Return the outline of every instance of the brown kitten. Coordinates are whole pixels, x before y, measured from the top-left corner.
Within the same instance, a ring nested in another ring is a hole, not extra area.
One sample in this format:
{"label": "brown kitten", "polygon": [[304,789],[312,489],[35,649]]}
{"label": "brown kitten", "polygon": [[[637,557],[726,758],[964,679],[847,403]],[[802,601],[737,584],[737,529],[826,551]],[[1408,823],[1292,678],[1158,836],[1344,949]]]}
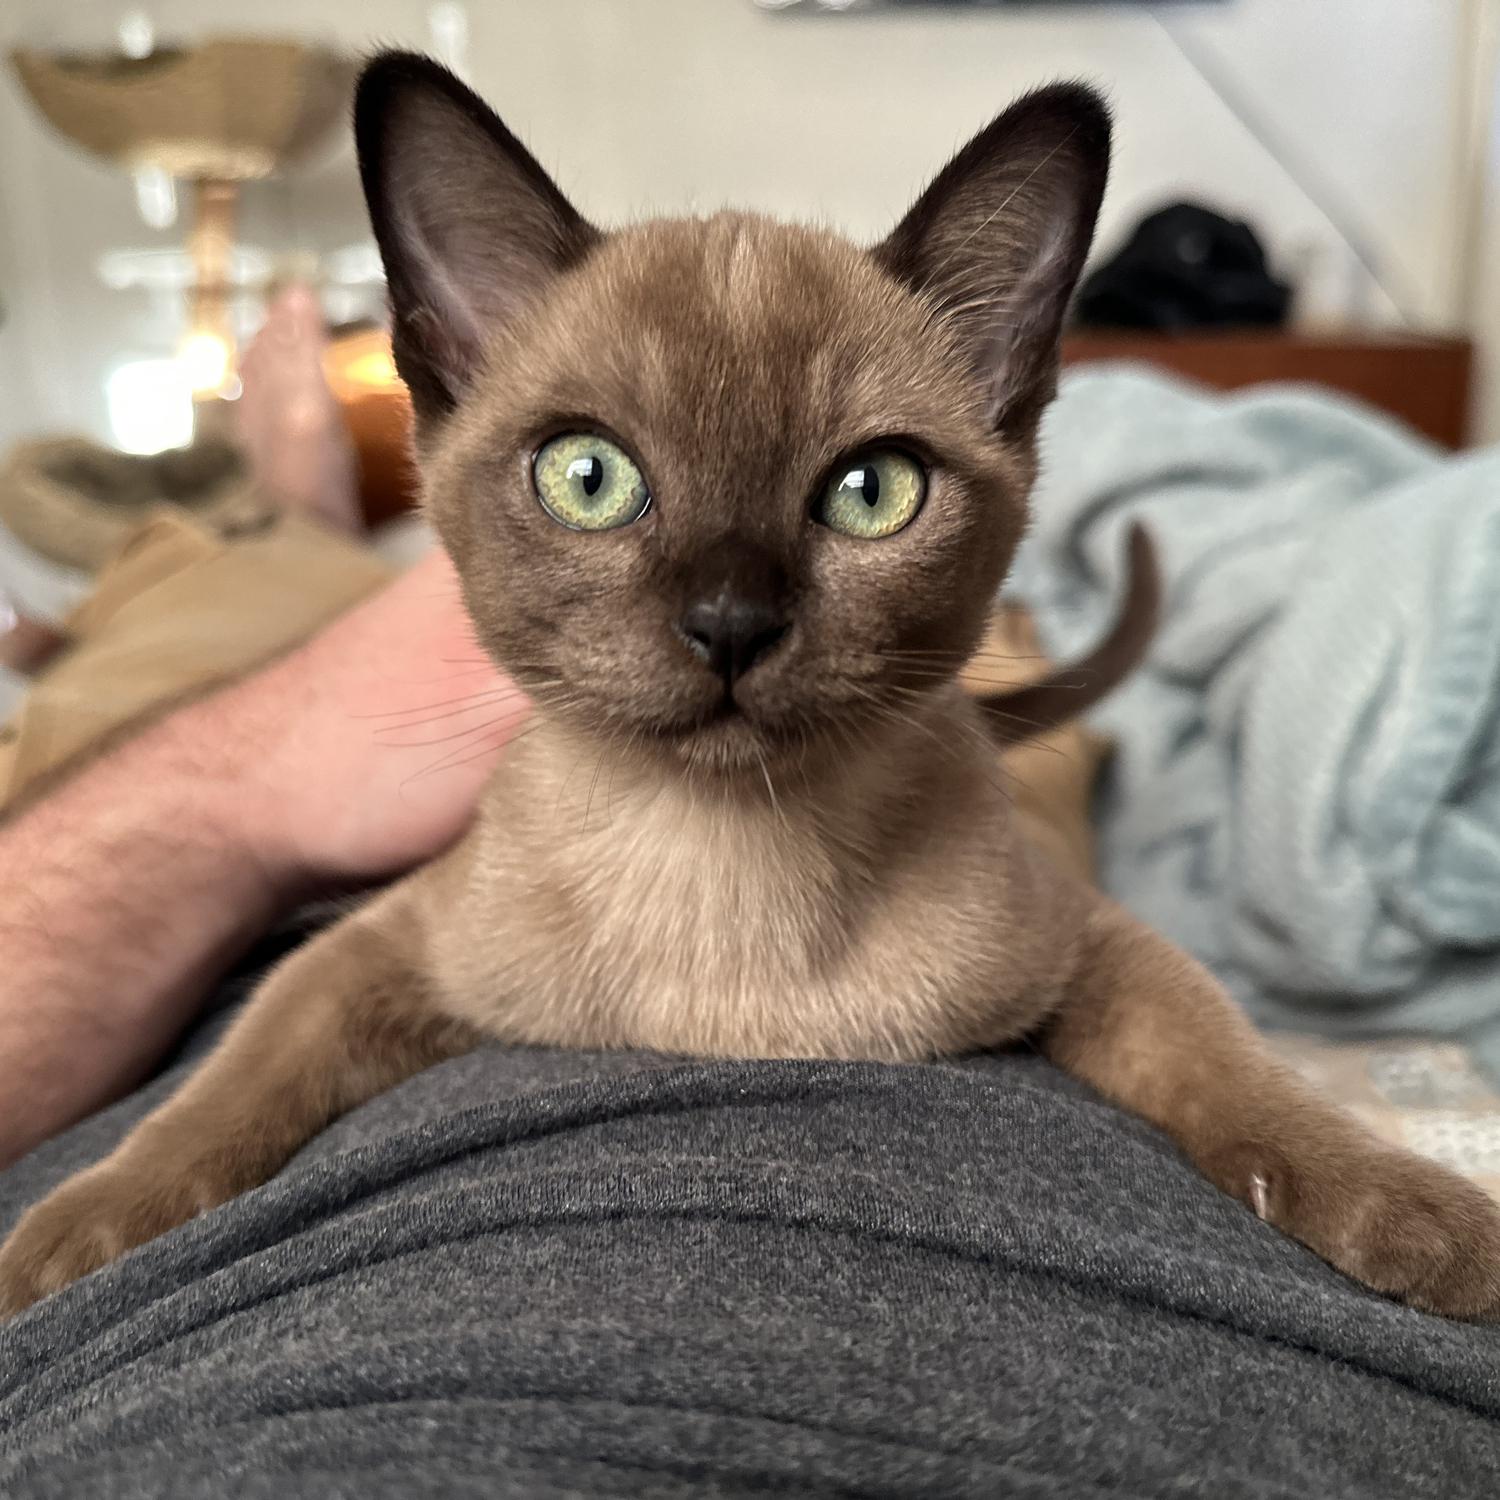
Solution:
{"label": "brown kitten", "polygon": [[[1054,388],[1062,313],[1087,249],[1108,166],[1108,116],[1088,89],[1058,85],[1023,98],[959,152],[886,241],[867,253],[828,233],[735,213],[600,232],[585,222],[489,110],[444,71],[416,57],[385,56],[365,73],[356,112],[362,171],[390,281],[397,355],[416,402],[428,499],[485,646],[536,698],[536,727],[507,754],[464,841],[295,954],[271,975],[202,1070],[107,1158],[31,1210],[0,1254],[0,1306],[13,1311],[268,1176],[337,1113],[478,1038],[717,1055],[920,1059],[1031,1038],[1061,1065],[1167,1130],[1215,1183],[1367,1285],[1452,1316],[1493,1316],[1500,1307],[1500,1211],[1458,1176],[1379,1142],[1276,1064],[1211,976],[1028,843],[994,768],[984,715],[955,685],[1023,529],[1040,415]],[[1069,700],[1068,678],[1017,700],[1042,718]],[[1114,673],[1128,662],[1146,607],[1099,658]]]}

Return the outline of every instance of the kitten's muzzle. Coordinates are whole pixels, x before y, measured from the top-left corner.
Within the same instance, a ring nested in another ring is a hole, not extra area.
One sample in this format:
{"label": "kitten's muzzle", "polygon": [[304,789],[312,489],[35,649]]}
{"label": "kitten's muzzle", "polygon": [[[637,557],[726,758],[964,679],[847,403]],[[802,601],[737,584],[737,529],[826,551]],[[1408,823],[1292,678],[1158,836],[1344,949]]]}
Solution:
{"label": "kitten's muzzle", "polygon": [[749,599],[725,590],[710,600],[703,600],[689,606],[676,627],[686,647],[723,680],[727,697],[736,682],[775,648],[786,634],[791,623],[784,613],[766,602]]}

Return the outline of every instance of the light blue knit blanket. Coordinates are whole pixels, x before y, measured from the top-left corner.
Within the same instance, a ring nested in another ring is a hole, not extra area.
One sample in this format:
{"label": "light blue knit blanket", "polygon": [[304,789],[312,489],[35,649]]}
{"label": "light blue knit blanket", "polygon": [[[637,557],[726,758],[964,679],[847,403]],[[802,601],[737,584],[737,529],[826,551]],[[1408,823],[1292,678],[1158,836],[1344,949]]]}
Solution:
{"label": "light blue knit blanket", "polygon": [[1073,374],[1048,417],[1034,527],[1015,574],[1016,589],[1036,606],[1044,640],[1056,654],[1078,654],[1105,626],[1120,588],[1126,523],[1143,519],[1156,536],[1168,582],[1167,614],[1146,670],[1100,709],[1098,720],[1120,743],[1101,811],[1104,882],[1127,905],[1211,964],[1261,1022],[1344,1036],[1419,1031],[1464,1036],[1493,1075],[1500,1076],[1500,451],[1448,456],[1370,411],[1318,390],[1280,387],[1225,398],[1124,367]]}

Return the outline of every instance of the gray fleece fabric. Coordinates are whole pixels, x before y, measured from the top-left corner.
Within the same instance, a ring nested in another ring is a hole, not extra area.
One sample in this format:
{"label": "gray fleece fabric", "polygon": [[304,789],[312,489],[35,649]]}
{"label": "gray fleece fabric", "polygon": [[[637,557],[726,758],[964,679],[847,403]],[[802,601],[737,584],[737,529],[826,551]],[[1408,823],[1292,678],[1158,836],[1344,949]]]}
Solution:
{"label": "gray fleece fabric", "polygon": [[[1164,1139],[1030,1056],[921,1067],[786,1062],[714,1064],[492,1048],[432,1069],[334,1125],[270,1184],[130,1255],[0,1330],[0,1495],[7,1497],[333,1497],[882,1496],[1488,1497],[1500,1495],[1500,1331],[1443,1323],[1364,1293],[1203,1182]],[[55,1141],[0,1178],[0,1229],[52,1184],[99,1155],[181,1076],[191,1057],[140,1094]]]}

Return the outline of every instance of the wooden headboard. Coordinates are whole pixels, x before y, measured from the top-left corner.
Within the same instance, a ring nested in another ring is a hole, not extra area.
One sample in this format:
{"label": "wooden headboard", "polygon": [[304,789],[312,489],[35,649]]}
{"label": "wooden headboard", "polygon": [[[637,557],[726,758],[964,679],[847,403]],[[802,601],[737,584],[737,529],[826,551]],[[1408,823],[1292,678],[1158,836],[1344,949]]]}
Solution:
{"label": "wooden headboard", "polygon": [[1464,338],[1386,334],[1255,331],[1177,335],[1128,332],[1079,331],[1065,338],[1064,363],[1073,364],[1104,360],[1139,360],[1226,391],[1269,381],[1310,382],[1343,392],[1392,414],[1445,447],[1464,447],[1468,437],[1473,356],[1473,344]]}

